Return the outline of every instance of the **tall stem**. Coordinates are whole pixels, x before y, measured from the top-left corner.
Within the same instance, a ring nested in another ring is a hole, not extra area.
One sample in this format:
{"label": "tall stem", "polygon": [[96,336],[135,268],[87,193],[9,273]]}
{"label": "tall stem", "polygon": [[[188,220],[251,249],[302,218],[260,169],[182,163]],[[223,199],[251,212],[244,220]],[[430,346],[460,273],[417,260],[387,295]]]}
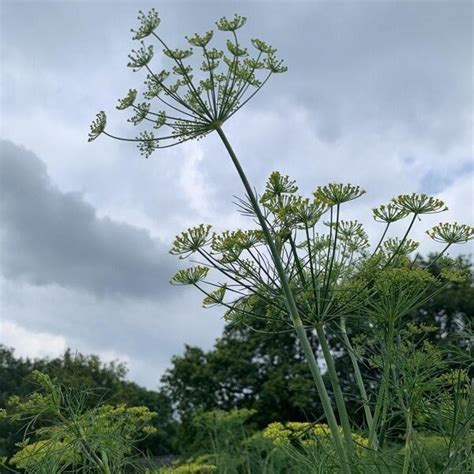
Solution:
{"label": "tall stem", "polygon": [[316,325],[316,330],[327,366],[330,379],[333,389],[336,403],[345,441],[346,448],[351,457],[354,453],[352,435],[342,390],[338,378],[333,356],[332,356],[328,342],[322,324]]}
{"label": "tall stem", "polygon": [[284,296],[285,303],[294,327],[308,362],[323,408],[328,424],[330,428],[336,450],[341,463],[341,469],[343,473],[350,474],[351,470],[348,460],[347,454],[344,449],[333,409],[316,359],[300,317],[292,291],[289,285],[288,279],[275,244],[262,213],[256,197],[250,184],[227,138],[222,129],[219,126],[216,130],[228,152],[239,176],[243,184],[250,202],[259,222],[276,268],[281,284]]}

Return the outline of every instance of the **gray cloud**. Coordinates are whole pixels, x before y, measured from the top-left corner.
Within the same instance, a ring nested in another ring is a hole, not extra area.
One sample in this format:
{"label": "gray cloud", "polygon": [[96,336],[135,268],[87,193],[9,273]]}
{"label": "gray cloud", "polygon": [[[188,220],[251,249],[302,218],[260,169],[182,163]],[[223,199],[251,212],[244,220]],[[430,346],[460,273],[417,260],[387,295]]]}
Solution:
{"label": "gray cloud", "polygon": [[[370,209],[400,193],[418,191],[433,193],[446,200],[450,211],[417,224],[413,237],[423,240],[423,252],[437,249],[426,240],[425,229],[441,220],[472,221],[472,186],[467,163],[472,158],[472,2],[378,2],[366,1],[326,2],[180,1],[143,4],[83,1],[79,2],[3,2],[1,23],[2,84],[1,88],[2,136],[25,146],[38,156],[7,143],[2,150],[2,265],[3,273],[2,314],[25,330],[65,336],[67,344],[85,351],[103,350],[129,358],[134,379],[152,386],[172,355],[182,350],[184,341],[209,347],[222,326],[218,310],[204,316],[199,309],[199,296],[193,290],[171,287],[166,283],[178,263],[166,254],[171,238],[183,228],[206,221],[221,229],[248,223],[239,219],[232,204],[232,194],[242,195],[242,188],[217,136],[211,135],[204,140],[157,153],[149,160],[142,160],[134,146],[101,138],[92,144],[85,143],[89,124],[98,109],[109,111],[110,130],[130,136],[137,132],[113,106],[130,87],[140,88],[145,77],[126,68],[128,51],[136,45],[129,33],[139,8],[158,7],[162,18],[160,30],[174,48],[185,45],[184,34],[207,31],[220,16],[238,13],[249,17],[242,38],[260,37],[276,47],[289,67],[288,73],[272,79],[262,92],[224,127],[252,183],[260,190],[271,171],[277,169],[295,178],[305,194],[327,181],[349,181],[363,186],[368,194],[349,208],[346,218],[366,221],[369,233],[377,239],[381,230],[370,218]],[[20,159],[5,161],[4,148]]]}
{"label": "gray cloud", "polygon": [[[356,129],[385,131],[401,127],[408,133],[442,148],[448,147],[470,130],[472,117],[472,2],[455,1],[451,2],[271,2],[182,2],[162,3],[159,8],[162,19],[160,30],[172,45],[184,46],[184,34],[211,29],[216,18],[238,12],[249,17],[248,25],[242,32],[244,38],[260,36],[276,46],[289,67],[289,73],[271,86],[274,96],[284,95],[312,109],[311,123],[320,139],[332,142]],[[88,2],[61,3],[57,2],[6,2],[4,17],[15,16],[22,21],[4,21],[4,58],[22,65],[22,57],[27,58],[28,68],[35,73],[29,80],[48,78],[34,100],[63,111],[65,105],[73,105],[75,111],[94,113],[93,100],[100,91],[97,107],[115,104],[115,99],[137,80],[125,66],[128,52],[134,44],[128,29],[136,24],[137,6],[125,3],[97,2],[92,13]],[[24,76],[16,86],[9,81],[20,79],[7,70],[5,84],[11,92],[29,81]],[[27,97],[7,94],[4,101],[16,106]],[[95,78],[86,85],[76,78],[86,74]],[[272,106],[272,100],[258,99],[259,106]],[[58,80],[60,76],[70,77],[68,82]]]}
{"label": "gray cloud", "polygon": [[[222,330],[223,323],[218,316],[220,311],[199,309],[201,297],[192,288],[172,287],[166,296],[153,300],[126,297],[114,298],[97,296],[89,292],[54,285],[42,286],[0,278],[2,305],[2,317],[0,323],[13,324],[24,330],[46,354],[51,350],[47,342],[59,337],[64,340],[64,346],[86,353],[97,353],[106,358],[120,358],[128,362],[132,379],[150,387],[156,387],[172,356],[183,351],[185,343],[209,348]],[[24,354],[32,349],[24,345],[17,348]],[[0,342],[9,336],[0,330]],[[36,338],[36,334],[46,334],[50,337]],[[22,339],[18,343],[28,344],[28,339]]]}
{"label": "gray cloud", "polygon": [[167,281],[175,266],[165,257],[166,247],[151,238],[148,231],[138,229],[128,224],[115,222],[108,218],[98,218],[93,207],[85,202],[79,193],[61,193],[50,182],[44,163],[32,153],[9,142],[1,141],[0,146],[1,185],[0,192],[2,231],[2,272],[8,278],[23,278],[37,285],[54,283],[62,286],[83,289],[99,294],[118,294],[130,296],[154,296],[167,290]]}

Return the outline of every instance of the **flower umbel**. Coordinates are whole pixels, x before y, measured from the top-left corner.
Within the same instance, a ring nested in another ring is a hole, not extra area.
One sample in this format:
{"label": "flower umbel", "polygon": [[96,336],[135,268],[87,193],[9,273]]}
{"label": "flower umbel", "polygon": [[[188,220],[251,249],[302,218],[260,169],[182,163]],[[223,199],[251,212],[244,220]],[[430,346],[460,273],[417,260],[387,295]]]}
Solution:
{"label": "flower umbel", "polygon": [[402,219],[408,216],[409,213],[406,210],[399,207],[392,203],[388,203],[390,204],[380,206],[372,210],[374,220],[379,222],[383,222],[388,224]]}
{"label": "flower umbel", "polygon": [[104,111],[100,111],[97,115],[95,120],[92,123],[90,127],[89,139],[87,140],[90,142],[94,140],[100,135],[104,133],[107,122],[107,118],[105,113]]}
{"label": "flower umbel", "polygon": [[[133,31],[133,39],[141,41],[141,46],[130,53],[128,66],[135,71],[146,70],[147,74],[143,96],[148,102],[135,103],[138,94],[136,89],[131,89],[125,98],[120,100],[117,109],[122,110],[130,108],[136,113],[129,121],[136,125],[160,128],[164,132],[157,135],[146,129],[133,138],[119,137],[111,134],[105,130],[106,122],[105,113],[101,112],[91,126],[90,141],[102,134],[114,138],[137,143],[139,149],[145,157],[149,157],[156,149],[171,147],[192,139],[198,139],[217,129],[251,99],[263,86],[272,74],[285,72],[286,68],[275,55],[276,49],[259,39],[251,40],[256,52],[252,58],[246,48],[239,43],[236,31],[246,23],[246,17],[235,15],[233,19],[222,18],[215,23],[220,32],[228,32],[231,36],[222,45],[223,49],[210,48],[211,41],[215,40],[214,30],[210,30],[203,34],[195,34],[186,38],[187,42],[198,49],[199,55],[192,49],[171,49],[156,31],[160,23],[158,13],[153,9],[147,13],[139,12],[139,27]],[[167,69],[157,72],[151,66],[154,55],[154,46],[143,43],[143,39],[153,39],[161,48],[165,59],[172,62]],[[153,107],[159,102],[159,111]]]}
{"label": "flower umbel", "polygon": [[426,232],[434,241],[442,243],[453,244],[466,243],[474,238],[474,227],[469,225],[454,223],[440,223]]}
{"label": "flower umbel", "polygon": [[412,193],[408,195],[400,195],[393,199],[393,204],[399,208],[400,210],[418,215],[423,214],[432,214],[445,211],[448,209],[444,202],[439,199],[423,194]]}
{"label": "flower umbel", "polygon": [[316,198],[330,206],[338,205],[358,198],[366,192],[358,186],[356,186],[349,184],[331,183],[327,185],[320,187],[313,193]]}

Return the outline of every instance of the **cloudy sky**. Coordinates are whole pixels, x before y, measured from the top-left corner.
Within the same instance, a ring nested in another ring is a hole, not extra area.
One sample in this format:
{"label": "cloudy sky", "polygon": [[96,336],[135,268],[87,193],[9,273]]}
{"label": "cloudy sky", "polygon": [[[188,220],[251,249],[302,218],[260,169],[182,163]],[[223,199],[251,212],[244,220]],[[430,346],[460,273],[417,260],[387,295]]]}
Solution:
{"label": "cloudy sky", "polygon": [[[216,136],[157,153],[149,160],[142,159],[134,146],[101,138],[91,144],[86,143],[89,124],[98,110],[109,110],[110,124],[120,132],[133,132],[114,106],[130,87],[139,88],[144,76],[126,68],[128,53],[135,45],[128,30],[136,25],[137,10],[157,7],[163,20],[160,29],[171,45],[184,46],[183,36],[208,30],[219,17],[236,13],[249,17],[243,35],[268,40],[286,61],[290,71],[273,79],[256,98],[224,127],[253,183],[260,189],[271,171],[277,169],[294,177],[306,193],[329,181],[350,182],[362,185],[368,192],[350,211],[365,223],[375,239],[381,229],[370,220],[370,208],[404,192],[426,192],[444,199],[451,208],[442,218],[472,224],[473,126],[472,2],[451,1],[241,2],[214,1],[130,2],[2,0],[1,4],[0,283],[1,327],[0,342],[15,347],[17,354],[30,356],[59,355],[67,346],[85,353],[97,353],[107,360],[119,358],[129,364],[131,380],[155,388],[172,355],[182,353],[185,342],[209,348],[222,329],[222,311],[201,309],[199,296],[193,290],[169,286],[169,278],[181,264],[167,253],[173,237],[183,229],[204,222],[223,229],[245,224],[233,209],[232,196],[243,194],[223,147]],[[425,229],[441,220],[437,215],[419,222],[415,231],[426,252],[437,249],[422,236]]]}

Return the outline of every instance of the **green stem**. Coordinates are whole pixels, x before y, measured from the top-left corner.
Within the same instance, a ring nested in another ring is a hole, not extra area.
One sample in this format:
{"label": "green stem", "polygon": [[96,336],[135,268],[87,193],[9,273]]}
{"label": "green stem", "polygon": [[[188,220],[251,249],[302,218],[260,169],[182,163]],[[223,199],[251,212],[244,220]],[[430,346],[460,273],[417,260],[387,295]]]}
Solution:
{"label": "green stem", "polygon": [[372,425],[372,429],[369,429],[369,448],[374,449],[378,449],[377,436],[377,430],[379,423],[379,418],[382,417],[380,425],[382,428],[382,434],[384,429],[387,415],[388,397],[391,363],[393,340],[394,326],[393,322],[389,322],[388,334],[386,341],[386,348],[384,356],[384,364],[380,388],[377,396]]}
{"label": "green stem", "polygon": [[418,215],[417,213],[414,213],[413,217],[406,231],[397,248],[395,251],[386,263],[384,267],[385,269],[392,262],[397,255],[400,250],[405,242],[413,226]]}
{"label": "green stem", "polygon": [[[331,258],[329,264],[329,268],[327,271],[327,280],[324,293],[326,299],[328,294],[331,281],[332,272],[335,259],[336,250],[337,246],[338,234],[339,223],[340,211],[340,204],[337,204],[336,209],[336,217],[335,228],[334,239]],[[332,221],[331,224],[332,227]]]}
{"label": "green stem", "polygon": [[429,268],[431,267],[440,260],[440,259],[449,248],[452,244],[453,243],[448,243],[444,248],[437,256],[428,266],[427,268]]}
{"label": "green stem", "polygon": [[109,467],[109,463],[107,454],[105,450],[101,450],[101,460],[102,462],[101,467],[100,467],[103,474],[112,474]]}
{"label": "green stem", "polygon": [[351,458],[354,454],[354,449],[351,430],[342,390],[338,378],[333,356],[332,356],[328,342],[325,333],[324,328],[322,324],[316,325],[316,330],[323,353],[327,367],[330,380],[332,385],[338,412],[343,432],[346,449]]}
{"label": "green stem", "polygon": [[423,472],[427,474],[432,474],[432,470],[428,461],[425,453],[423,449],[418,440],[416,431],[413,428],[412,433],[413,447],[414,447],[416,451],[420,458],[420,460],[422,464]]}
{"label": "green stem", "polygon": [[352,346],[347,333],[345,316],[341,316],[341,331],[344,343],[345,344],[349,354],[353,368],[357,385],[363,402],[365,416],[369,432],[372,431],[373,419],[369,404],[368,398],[359,365]]}
{"label": "green stem", "polygon": [[386,235],[390,225],[390,222],[388,222],[381,237],[372,254],[371,255],[372,258],[376,253],[380,247]]}
{"label": "green stem", "polygon": [[228,152],[243,184],[248,197],[261,227],[273,259],[281,284],[285,299],[285,303],[294,327],[308,362],[323,408],[327,421],[331,431],[336,451],[340,460],[342,473],[350,474],[351,471],[347,455],[343,447],[342,442],[334,412],[316,359],[297,309],[296,303],[278,252],[259,205],[257,199],[249,182],[227,138],[222,129],[219,126],[216,130]]}
{"label": "green stem", "polygon": [[378,448],[376,433],[378,422],[381,413],[382,405],[382,401],[384,397],[385,391],[385,386],[387,378],[385,374],[385,367],[384,372],[382,376],[382,380],[377,397],[374,413],[372,426],[369,430],[369,448],[377,450]]}
{"label": "green stem", "polygon": [[[474,472],[474,459],[472,445],[471,430],[472,418],[470,415],[467,420],[466,426],[466,430],[467,456],[470,461],[471,467],[472,472]],[[469,413],[474,413],[474,402],[473,404],[474,398],[474,378],[471,378],[471,383],[469,397],[468,405]]]}
{"label": "green stem", "polygon": [[385,357],[387,361],[386,367],[386,371],[384,370],[385,383],[384,388],[384,393],[382,399],[382,410],[380,423],[380,427],[378,439],[378,447],[383,449],[387,427],[388,408],[390,401],[389,397],[390,381],[391,373],[393,370],[392,358],[393,352],[393,344],[394,326],[393,322],[390,322],[389,331],[389,336],[388,338],[386,355]]}
{"label": "green stem", "polygon": [[289,240],[291,248],[295,261],[295,265],[296,265],[300,280],[303,288],[306,286],[306,281],[300,259],[298,255],[295,243],[293,238],[290,233],[290,235]]}
{"label": "green stem", "polygon": [[413,430],[412,421],[412,416],[410,411],[407,411],[407,423],[406,430],[405,451],[404,462],[403,467],[402,474],[408,474],[410,468],[412,456],[412,428]]}

